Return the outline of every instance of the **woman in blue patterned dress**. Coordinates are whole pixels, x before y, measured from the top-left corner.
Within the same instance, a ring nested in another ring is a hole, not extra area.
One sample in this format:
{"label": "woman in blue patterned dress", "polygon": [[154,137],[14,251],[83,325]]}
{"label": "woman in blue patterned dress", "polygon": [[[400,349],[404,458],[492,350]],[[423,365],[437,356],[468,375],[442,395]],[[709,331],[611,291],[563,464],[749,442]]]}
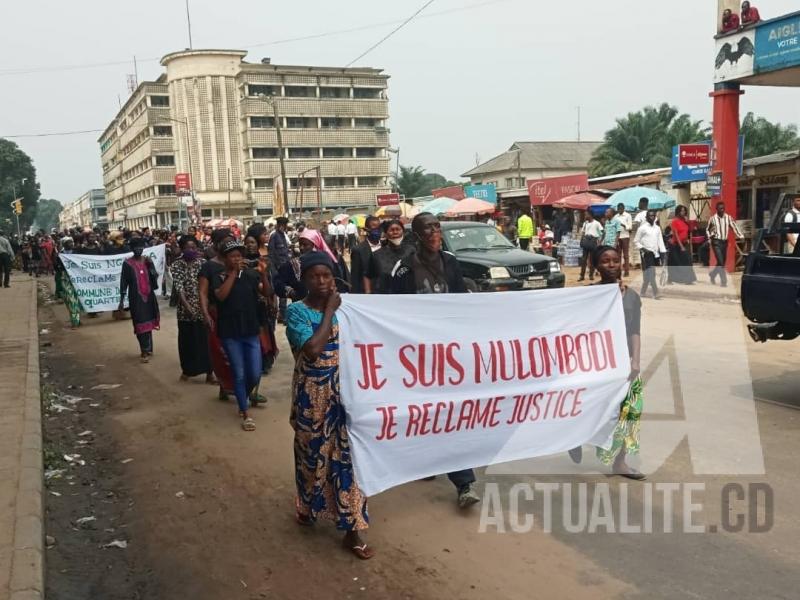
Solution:
{"label": "woman in blue patterned dress", "polygon": [[294,447],[297,492],[296,517],[300,525],[313,525],[320,517],[334,521],[338,529],[345,532],[343,545],[361,559],[369,559],[375,554],[359,534],[368,528],[367,502],[355,481],[346,422],[346,415],[340,397],[338,324],[335,313],[341,302],[334,277],[334,265],[326,254],[312,251],[301,258],[301,278],[309,293],[302,301],[291,304],[287,310],[287,336],[297,362],[293,382],[293,399],[290,422],[295,432]]}

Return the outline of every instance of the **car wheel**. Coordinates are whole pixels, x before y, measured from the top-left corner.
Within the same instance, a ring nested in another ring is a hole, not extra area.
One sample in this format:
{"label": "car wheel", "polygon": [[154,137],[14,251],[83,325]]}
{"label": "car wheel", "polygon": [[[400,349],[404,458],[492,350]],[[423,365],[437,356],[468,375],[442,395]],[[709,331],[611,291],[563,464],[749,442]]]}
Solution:
{"label": "car wheel", "polygon": [[474,280],[470,278],[464,278],[464,282],[467,290],[470,293],[478,293],[479,291],[478,286]]}

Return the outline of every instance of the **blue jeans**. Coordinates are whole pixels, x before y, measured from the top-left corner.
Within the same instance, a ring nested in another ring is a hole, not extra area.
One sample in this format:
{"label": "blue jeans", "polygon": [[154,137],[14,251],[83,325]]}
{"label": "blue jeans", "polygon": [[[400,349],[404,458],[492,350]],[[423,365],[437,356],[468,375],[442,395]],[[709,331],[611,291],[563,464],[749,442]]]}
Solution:
{"label": "blue jeans", "polygon": [[249,393],[259,385],[262,367],[261,346],[258,336],[238,338],[222,338],[221,341],[231,366],[234,383],[234,391],[240,411],[246,411],[249,406]]}

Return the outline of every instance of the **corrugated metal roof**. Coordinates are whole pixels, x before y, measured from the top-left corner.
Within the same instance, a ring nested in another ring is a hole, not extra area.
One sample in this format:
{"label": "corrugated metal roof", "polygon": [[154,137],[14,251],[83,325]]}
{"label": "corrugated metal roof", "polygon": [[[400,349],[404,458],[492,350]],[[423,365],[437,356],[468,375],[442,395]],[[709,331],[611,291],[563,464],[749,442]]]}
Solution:
{"label": "corrugated metal roof", "polygon": [[794,160],[800,157],[800,150],[795,150],[793,151],[787,151],[769,155],[747,159],[743,161],[743,166],[754,166],[777,163]]}
{"label": "corrugated metal roof", "polygon": [[489,160],[463,174],[463,178],[491,173],[508,171],[518,168],[523,169],[560,169],[585,170],[593,153],[602,143],[593,141],[579,142],[575,141],[565,142],[544,142],[515,142],[508,151]]}

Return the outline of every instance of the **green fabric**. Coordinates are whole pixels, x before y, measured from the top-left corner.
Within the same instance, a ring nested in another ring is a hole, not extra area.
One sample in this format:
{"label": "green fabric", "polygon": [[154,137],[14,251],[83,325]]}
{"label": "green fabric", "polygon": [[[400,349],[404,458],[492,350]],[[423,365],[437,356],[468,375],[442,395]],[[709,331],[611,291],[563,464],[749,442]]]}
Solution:
{"label": "green fabric", "polygon": [[73,285],[66,271],[62,271],[59,275],[59,278],[63,292],[63,298],[70,317],[70,322],[73,327],[76,327],[80,325],[80,320],[81,306]]}
{"label": "green fabric", "polygon": [[628,393],[620,407],[620,414],[618,422],[613,434],[612,447],[608,450],[597,447],[597,458],[605,465],[611,465],[623,449],[628,454],[637,454],[639,450],[639,443],[640,423],[643,405],[643,384],[640,377],[632,382]]}

